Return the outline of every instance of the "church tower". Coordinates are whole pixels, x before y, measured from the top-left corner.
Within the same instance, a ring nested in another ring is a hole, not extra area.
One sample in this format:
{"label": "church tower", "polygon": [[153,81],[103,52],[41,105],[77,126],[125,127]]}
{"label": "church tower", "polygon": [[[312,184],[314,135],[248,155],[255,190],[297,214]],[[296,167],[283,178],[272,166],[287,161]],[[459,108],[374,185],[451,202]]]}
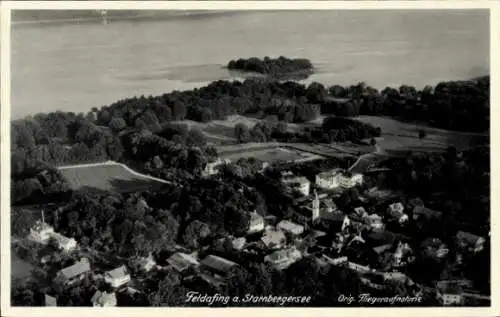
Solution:
{"label": "church tower", "polygon": [[316,190],[314,192],[314,198],[312,202],[312,222],[314,223],[318,221],[320,216],[320,203]]}

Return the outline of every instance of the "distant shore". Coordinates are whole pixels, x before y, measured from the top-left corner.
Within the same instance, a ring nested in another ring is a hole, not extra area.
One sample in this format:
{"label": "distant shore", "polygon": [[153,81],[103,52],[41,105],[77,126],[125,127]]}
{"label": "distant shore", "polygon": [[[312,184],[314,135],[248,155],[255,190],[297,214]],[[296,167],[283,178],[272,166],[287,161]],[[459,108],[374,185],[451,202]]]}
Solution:
{"label": "distant shore", "polygon": [[[24,10],[20,11],[14,11],[12,15],[12,26],[18,26],[44,24],[64,24],[93,23],[102,21],[103,17],[98,10],[74,10],[68,11],[46,10]],[[193,18],[210,17],[216,15],[222,15],[238,13],[238,11],[204,10],[189,11],[183,10],[154,11],[148,10],[143,11],[135,10],[115,10],[106,12],[105,19],[109,22],[115,21],[138,20],[161,20],[185,18]]]}

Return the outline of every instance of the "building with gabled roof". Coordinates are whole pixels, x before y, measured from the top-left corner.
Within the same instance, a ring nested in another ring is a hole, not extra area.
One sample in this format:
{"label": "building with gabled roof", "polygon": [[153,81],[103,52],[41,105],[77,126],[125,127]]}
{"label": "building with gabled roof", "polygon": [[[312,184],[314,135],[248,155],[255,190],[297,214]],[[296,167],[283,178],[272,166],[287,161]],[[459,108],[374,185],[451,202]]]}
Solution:
{"label": "building with gabled roof", "polygon": [[262,235],[261,240],[267,248],[274,249],[278,249],[284,246],[286,242],[286,238],[283,232],[275,229],[265,230],[263,237]]}
{"label": "building with gabled roof", "polygon": [[297,224],[288,220],[283,220],[278,223],[277,228],[284,231],[296,236],[302,234],[304,231],[304,226]]}
{"label": "building with gabled roof", "polygon": [[239,265],[236,263],[221,257],[213,255],[209,255],[203,259],[200,263],[202,268],[215,274],[221,276],[226,276],[229,272],[233,268]]}
{"label": "building with gabled roof", "polygon": [[456,236],[457,244],[462,247],[474,252],[480,252],[484,247],[485,240],[484,238],[465,231],[458,231]]}
{"label": "building with gabled roof", "polygon": [[52,238],[56,241],[59,248],[65,251],[69,251],[73,250],[77,247],[77,243],[75,239],[73,238],[69,238],[60,234],[56,232],[52,233],[51,238]]}
{"label": "building with gabled roof", "polygon": [[130,280],[131,278],[125,265],[123,265],[110,271],[105,272],[104,276],[104,280],[113,287],[116,288],[120,287],[126,284],[131,281]]}
{"label": "building with gabled roof", "polygon": [[179,252],[177,252],[167,259],[167,261],[177,272],[182,273],[191,268],[194,268],[199,266],[200,264],[197,259],[192,256],[185,253]]}
{"label": "building with gabled roof", "polygon": [[85,275],[90,273],[91,269],[88,259],[83,258],[79,261],[74,264],[59,271],[56,276],[55,281],[58,284],[65,286],[69,286],[74,284],[82,280],[85,276]]}
{"label": "building with gabled roof", "polygon": [[414,207],[413,212],[413,219],[415,220],[424,219],[428,220],[433,219],[441,219],[442,217],[442,212],[441,212],[431,209],[418,205]]}
{"label": "building with gabled roof", "polygon": [[249,226],[247,233],[251,234],[263,231],[265,228],[265,222],[263,217],[254,210],[254,211],[250,213],[250,217]]}
{"label": "building with gabled roof", "polygon": [[296,261],[302,257],[302,253],[295,248],[285,249],[276,251],[264,257],[264,261],[273,265],[276,269],[281,270],[286,268]]}

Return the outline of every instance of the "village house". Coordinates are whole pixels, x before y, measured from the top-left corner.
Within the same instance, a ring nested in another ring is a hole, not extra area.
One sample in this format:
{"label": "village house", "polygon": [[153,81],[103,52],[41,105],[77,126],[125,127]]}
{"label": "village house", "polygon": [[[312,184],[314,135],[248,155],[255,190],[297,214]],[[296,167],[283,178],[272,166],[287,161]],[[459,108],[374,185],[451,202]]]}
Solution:
{"label": "village house", "polygon": [[185,253],[179,252],[177,252],[167,259],[167,261],[177,272],[182,273],[186,272],[189,269],[198,267],[200,264],[196,258],[191,255]]}
{"label": "village house", "polygon": [[355,207],[354,210],[354,214],[358,216],[361,219],[366,216],[368,215],[368,214],[364,207]]}
{"label": "village house", "polygon": [[241,237],[237,238],[234,237],[230,238],[230,239],[232,247],[236,250],[241,250],[245,247],[246,243],[246,239],[245,237]]}
{"label": "village house", "polygon": [[392,266],[395,267],[401,267],[405,265],[414,261],[413,251],[410,247],[408,243],[399,241],[395,251],[394,250],[393,257],[393,261]]}
{"label": "village house", "polygon": [[283,220],[278,223],[277,227],[278,229],[290,234],[293,236],[297,236],[301,235],[304,231],[304,226],[295,223],[288,220]]}
{"label": "village house", "polygon": [[273,266],[278,270],[281,270],[286,268],[296,261],[302,257],[301,252],[296,249],[292,247],[292,248],[281,250],[276,251],[269,255],[265,256],[264,261],[271,264]]}
{"label": "village house", "polygon": [[239,265],[236,263],[221,257],[213,255],[209,255],[203,259],[200,263],[200,267],[203,273],[205,273],[217,279],[225,279],[230,271]]}
{"label": "village house", "polygon": [[52,232],[51,238],[52,238],[56,241],[59,248],[67,252],[73,250],[77,247],[77,243],[75,239],[73,238],[68,238],[58,233],[54,232],[53,234]]}
{"label": "village house", "polygon": [[318,187],[324,189],[334,189],[339,187],[338,177],[337,175],[341,170],[342,169],[338,168],[333,170],[329,171],[322,172],[316,175],[315,182]]}
{"label": "village house", "polygon": [[442,218],[442,213],[438,211],[424,207],[422,206],[418,205],[414,207],[413,212],[413,219],[417,221],[421,220],[425,220],[438,219]]}
{"label": "village house", "polygon": [[385,272],[383,275],[385,281],[387,281],[399,283],[404,284],[413,285],[414,283],[406,274],[399,272],[395,271],[397,272]]}
{"label": "village house", "polygon": [[449,248],[438,238],[427,238],[422,242],[420,246],[425,255],[428,256],[439,259],[444,258],[449,252]]}
{"label": "village house", "polygon": [[247,233],[251,234],[263,231],[265,227],[265,222],[263,217],[255,211],[253,211],[250,215],[249,227]]}
{"label": "village house", "polygon": [[146,257],[142,257],[138,258],[136,263],[140,269],[141,270],[145,271],[143,272],[148,272],[155,268],[157,264],[153,257],[151,253],[148,253],[150,254]]}
{"label": "village house", "polygon": [[458,231],[456,237],[457,244],[462,248],[464,248],[472,252],[480,252],[484,247],[485,239],[482,237],[475,235],[471,233],[462,231]]}
{"label": "village house", "polygon": [[349,173],[343,173],[339,175],[339,180],[338,180],[340,187],[346,189],[355,187],[357,185],[361,185],[363,182],[363,175],[358,173],[353,173],[347,172]]}
{"label": "village house", "polygon": [[310,182],[306,177],[300,176],[296,176],[290,173],[284,173],[282,176],[281,181],[282,183],[290,188],[294,188],[295,189],[303,195],[308,196],[310,192]]}
{"label": "village house", "polygon": [[107,292],[98,290],[93,296],[92,295],[91,301],[94,307],[114,307],[117,305],[117,301],[116,294],[113,292]]}
{"label": "village house", "polygon": [[90,264],[87,258],[82,258],[80,261],[70,266],[63,269],[58,272],[55,279],[56,285],[61,286],[70,286],[75,284],[84,279],[86,275],[90,273],[91,269]]}
{"label": "village house", "polygon": [[365,215],[362,219],[364,223],[373,229],[378,230],[379,230],[383,229],[385,225],[384,224],[382,220],[382,217],[376,214],[372,214],[370,215]]}
{"label": "village house", "polygon": [[322,225],[329,229],[327,230],[331,233],[337,232],[342,233],[346,231],[346,230],[350,225],[351,224],[350,219],[347,215],[340,213],[335,213],[321,212],[320,214],[320,218],[324,224]]}
{"label": "village house", "polygon": [[397,220],[400,224],[406,223],[409,220],[408,215],[403,212],[404,211],[404,207],[402,203],[398,202],[390,205],[389,206],[387,212],[390,217]]}
{"label": "village house", "polygon": [[48,242],[54,232],[54,231],[53,227],[42,221],[37,221],[35,225],[30,229],[30,233],[28,237],[31,240],[38,243],[44,244]]}
{"label": "village house", "polygon": [[113,287],[116,288],[120,287],[130,282],[131,277],[130,276],[127,269],[127,268],[123,265],[119,267],[110,271],[105,272],[104,276],[104,280]]}
{"label": "village house", "polygon": [[265,231],[263,236],[262,236],[261,240],[267,248],[272,249],[278,249],[283,247],[286,243],[286,238],[284,234],[281,230],[271,229]]}

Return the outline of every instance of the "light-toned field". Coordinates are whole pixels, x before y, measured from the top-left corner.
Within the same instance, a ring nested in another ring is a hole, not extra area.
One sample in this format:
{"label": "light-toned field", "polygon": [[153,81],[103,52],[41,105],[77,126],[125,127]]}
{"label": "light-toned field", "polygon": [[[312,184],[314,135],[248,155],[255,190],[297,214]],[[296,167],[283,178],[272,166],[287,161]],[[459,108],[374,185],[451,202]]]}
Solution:
{"label": "light-toned field", "polygon": [[[474,133],[451,131],[417,124],[401,122],[387,117],[367,116],[360,116],[355,118],[362,122],[374,125],[382,129],[382,136],[377,142],[381,149],[386,151],[390,154],[410,150],[415,152],[442,151],[451,146],[455,147],[459,150],[463,150],[468,148],[475,143],[485,139],[486,135],[478,133]],[[426,132],[426,136],[420,140],[418,131],[422,129]]]}
{"label": "light-toned field", "polygon": [[277,147],[271,147],[247,149],[242,151],[227,152],[222,156],[229,159],[234,162],[242,158],[248,158],[252,157],[269,163],[284,162],[301,162],[319,159],[323,159],[324,157],[314,154],[291,148]]}
{"label": "light-toned field", "polygon": [[[215,120],[205,123],[198,122],[190,120],[175,121],[171,123],[185,124],[190,128],[196,128],[202,131],[207,138],[208,142],[214,145],[225,145],[237,143],[234,133],[234,128],[237,124],[242,123],[246,125],[250,130],[256,124],[264,121],[264,120],[237,115],[231,115],[225,120]],[[290,131],[297,131],[301,126],[297,124],[289,123],[286,128]]]}
{"label": "light-toned field", "polygon": [[105,190],[110,190],[120,192],[129,192],[149,189],[152,187],[159,186],[163,183],[169,182],[135,172],[126,166],[115,162],[105,162],[103,163],[78,165],[58,167],[60,171],[67,180],[73,190],[85,188]]}

